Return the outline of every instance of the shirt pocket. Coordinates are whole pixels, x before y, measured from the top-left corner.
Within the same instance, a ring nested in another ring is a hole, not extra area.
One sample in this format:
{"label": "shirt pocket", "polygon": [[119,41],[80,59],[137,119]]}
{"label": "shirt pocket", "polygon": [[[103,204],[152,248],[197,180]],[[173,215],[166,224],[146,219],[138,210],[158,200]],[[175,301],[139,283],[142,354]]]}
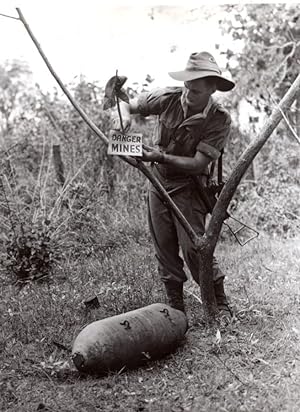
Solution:
{"label": "shirt pocket", "polygon": [[162,148],[167,149],[171,142],[172,142],[173,145],[174,137],[176,134],[177,127],[171,127],[169,122],[164,119],[159,119],[158,131],[157,136],[158,136],[157,143],[158,145],[164,147]]}

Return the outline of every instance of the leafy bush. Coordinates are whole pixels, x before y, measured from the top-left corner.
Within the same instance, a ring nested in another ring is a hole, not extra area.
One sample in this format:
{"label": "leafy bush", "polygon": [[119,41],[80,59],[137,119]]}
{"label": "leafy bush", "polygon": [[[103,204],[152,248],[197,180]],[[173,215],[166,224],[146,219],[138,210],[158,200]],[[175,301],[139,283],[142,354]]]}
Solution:
{"label": "leafy bush", "polygon": [[43,278],[50,274],[59,256],[54,243],[51,238],[52,229],[50,225],[50,221],[46,221],[42,222],[38,221],[34,223],[30,222],[26,223],[24,222],[14,225],[13,229],[10,233],[8,239],[3,243],[7,254],[4,262],[7,268],[12,271],[12,272],[19,281],[24,281]]}

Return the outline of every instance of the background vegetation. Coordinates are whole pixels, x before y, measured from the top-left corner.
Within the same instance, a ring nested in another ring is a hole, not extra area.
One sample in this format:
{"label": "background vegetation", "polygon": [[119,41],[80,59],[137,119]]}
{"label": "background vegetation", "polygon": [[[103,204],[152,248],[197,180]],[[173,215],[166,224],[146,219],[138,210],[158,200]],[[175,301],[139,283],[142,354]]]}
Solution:
{"label": "background vegetation", "polygon": [[[79,376],[69,361],[69,350],[73,339],[82,327],[91,321],[165,299],[156,275],[156,266],[147,228],[146,213],[147,182],[137,171],[118,159],[107,156],[105,146],[90,131],[59,91],[43,94],[23,62],[13,61],[0,66],[0,124],[1,156],[0,181],[1,322],[0,343],[1,373],[0,384],[2,396],[0,409],[4,411],[58,410],[63,411],[129,410],[174,411],[223,410],[229,411],[298,410],[300,405],[296,389],[299,384],[299,279],[299,248],[296,244],[299,226],[299,145],[290,128],[300,136],[300,97],[286,114],[290,127],[284,120],[256,159],[241,184],[231,205],[232,213],[260,231],[260,238],[242,249],[234,243],[224,227],[218,253],[225,270],[229,274],[228,285],[237,314],[233,324],[221,333],[221,339],[211,340],[203,327],[201,308],[197,299],[199,292],[188,281],[186,292],[191,327],[184,346],[165,360],[147,365],[139,371],[126,371],[99,381]],[[300,32],[298,5],[270,5],[226,6],[228,19],[220,22],[225,32],[244,45],[241,53],[219,49],[227,55],[228,67],[238,84],[232,100],[223,102],[235,120],[224,160],[225,176],[229,174],[242,151],[257,134],[262,121],[281,98],[298,73]],[[103,87],[82,77],[69,86],[77,101],[105,134],[110,130],[110,115],[102,110]],[[143,133],[150,144],[156,120],[137,117],[132,129]],[[101,308],[91,312],[83,305],[84,298],[97,293]],[[151,77],[147,76],[143,89],[151,89]],[[133,96],[138,91],[132,86],[127,91]]]}

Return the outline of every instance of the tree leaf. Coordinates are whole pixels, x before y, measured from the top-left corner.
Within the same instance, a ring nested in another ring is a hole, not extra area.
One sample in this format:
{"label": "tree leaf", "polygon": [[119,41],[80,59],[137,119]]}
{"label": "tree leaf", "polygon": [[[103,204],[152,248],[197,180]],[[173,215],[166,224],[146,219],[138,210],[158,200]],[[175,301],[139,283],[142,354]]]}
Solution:
{"label": "tree leaf", "polygon": [[124,89],[122,89],[115,94],[123,101],[129,104],[129,98]]}
{"label": "tree leaf", "polygon": [[112,108],[116,105],[116,100],[114,96],[110,97],[111,98],[104,96],[103,109],[104,110],[106,110]]}
{"label": "tree leaf", "polygon": [[106,110],[115,106],[116,104],[116,99],[115,97],[117,96],[122,100],[128,103],[129,103],[129,99],[125,91],[122,87],[128,78],[124,76],[112,76],[114,77],[110,78],[105,87],[105,93],[104,97],[103,110]]}

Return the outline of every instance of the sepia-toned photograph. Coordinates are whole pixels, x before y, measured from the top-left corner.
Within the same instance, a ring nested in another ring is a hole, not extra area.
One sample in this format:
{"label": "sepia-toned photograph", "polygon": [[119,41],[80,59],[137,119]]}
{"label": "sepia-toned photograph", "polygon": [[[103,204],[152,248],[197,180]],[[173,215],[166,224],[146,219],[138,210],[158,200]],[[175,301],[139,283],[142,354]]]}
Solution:
{"label": "sepia-toned photograph", "polygon": [[1,0],[0,7],[0,362],[0,412],[295,412],[300,410],[300,15],[300,3],[193,1],[181,2],[72,0]]}

